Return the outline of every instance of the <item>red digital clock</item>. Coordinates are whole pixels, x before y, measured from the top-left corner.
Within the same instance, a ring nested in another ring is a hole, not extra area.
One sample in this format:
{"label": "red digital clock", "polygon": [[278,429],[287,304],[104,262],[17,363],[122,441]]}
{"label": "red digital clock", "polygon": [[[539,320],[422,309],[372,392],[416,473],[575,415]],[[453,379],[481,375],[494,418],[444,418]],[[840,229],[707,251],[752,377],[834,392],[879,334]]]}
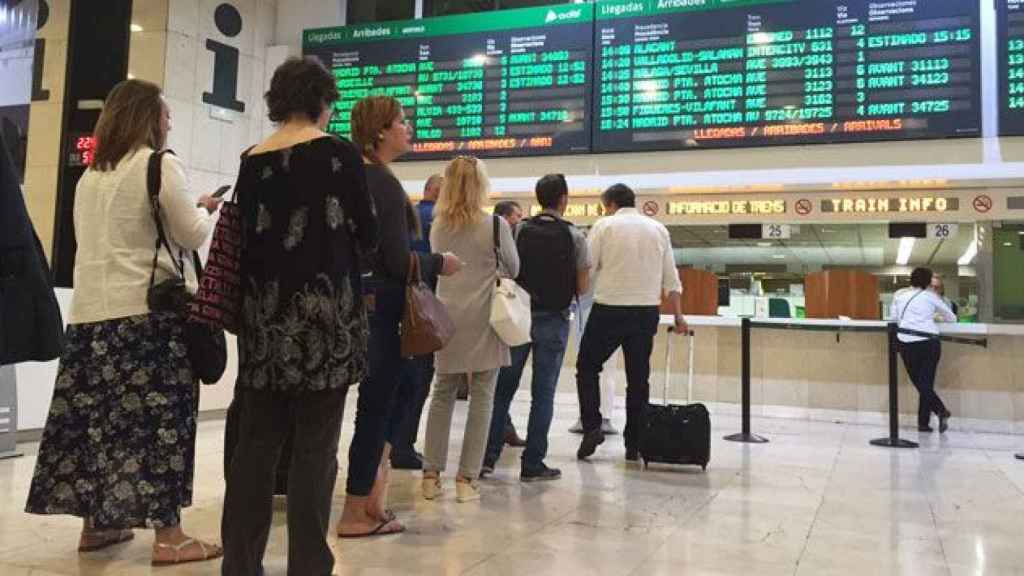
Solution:
{"label": "red digital clock", "polygon": [[71,140],[68,161],[69,166],[76,167],[89,167],[93,162],[95,154],[96,142],[95,137],[89,134],[74,134]]}

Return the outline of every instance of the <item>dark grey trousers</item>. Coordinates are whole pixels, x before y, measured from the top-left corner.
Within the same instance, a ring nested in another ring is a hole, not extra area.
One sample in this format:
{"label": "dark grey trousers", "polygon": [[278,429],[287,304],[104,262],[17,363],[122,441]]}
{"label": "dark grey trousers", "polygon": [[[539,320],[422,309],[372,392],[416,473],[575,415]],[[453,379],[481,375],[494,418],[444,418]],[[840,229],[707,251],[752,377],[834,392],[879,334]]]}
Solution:
{"label": "dark grey trousers", "polygon": [[317,576],[332,574],[334,557],[326,542],[332,498],[337,472],[337,452],[342,418],[347,390],[312,393],[289,394],[241,389],[235,396],[239,404],[238,423],[238,442],[230,459],[222,522],[222,539],[224,547],[222,574],[233,576],[254,576],[262,572],[262,561],[271,526],[276,470],[281,451],[289,432],[294,436],[288,477],[288,575]]}

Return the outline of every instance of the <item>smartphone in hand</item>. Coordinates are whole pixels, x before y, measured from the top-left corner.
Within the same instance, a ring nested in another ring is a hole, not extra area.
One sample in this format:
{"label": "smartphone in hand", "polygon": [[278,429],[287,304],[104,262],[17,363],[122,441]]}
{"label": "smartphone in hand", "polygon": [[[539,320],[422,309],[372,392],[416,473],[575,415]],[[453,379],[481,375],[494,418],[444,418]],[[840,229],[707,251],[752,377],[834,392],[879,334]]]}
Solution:
{"label": "smartphone in hand", "polygon": [[214,198],[220,198],[224,196],[227,192],[231,190],[232,186],[230,185],[225,185],[218,188],[211,196]]}

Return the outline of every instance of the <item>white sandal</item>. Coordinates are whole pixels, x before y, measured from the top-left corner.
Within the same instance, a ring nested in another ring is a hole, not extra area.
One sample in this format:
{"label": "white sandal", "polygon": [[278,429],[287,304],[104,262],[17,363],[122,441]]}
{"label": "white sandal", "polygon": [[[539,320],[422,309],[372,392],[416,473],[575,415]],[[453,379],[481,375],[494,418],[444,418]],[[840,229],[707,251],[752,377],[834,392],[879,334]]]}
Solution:
{"label": "white sandal", "polygon": [[[154,558],[152,561],[152,566],[165,566],[196,562],[207,561],[219,558],[223,555],[223,551],[219,546],[209,545],[199,540],[192,538],[188,538],[177,545],[158,543],[154,543],[154,552],[157,550],[174,550],[174,560],[158,560]],[[198,544],[203,553],[202,557],[188,558],[182,559],[181,556],[182,551],[195,544]]]}

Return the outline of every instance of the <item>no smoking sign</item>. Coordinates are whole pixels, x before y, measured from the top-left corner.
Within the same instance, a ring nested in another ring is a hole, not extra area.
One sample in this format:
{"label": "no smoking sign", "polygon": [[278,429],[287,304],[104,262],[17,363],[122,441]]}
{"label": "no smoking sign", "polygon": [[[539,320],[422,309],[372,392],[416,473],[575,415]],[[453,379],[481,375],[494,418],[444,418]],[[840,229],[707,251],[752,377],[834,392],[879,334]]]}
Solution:
{"label": "no smoking sign", "polygon": [[796,213],[800,215],[805,216],[811,213],[813,206],[810,200],[806,199],[799,199],[795,204],[795,209]]}
{"label": "no smoking sign", "polygon": [[977,212],[982,213],[986,213],[990,211],[993,207],[993,203],[992,198],[987,195],[982,194],[975,197],[973,201],[973,206]]}

